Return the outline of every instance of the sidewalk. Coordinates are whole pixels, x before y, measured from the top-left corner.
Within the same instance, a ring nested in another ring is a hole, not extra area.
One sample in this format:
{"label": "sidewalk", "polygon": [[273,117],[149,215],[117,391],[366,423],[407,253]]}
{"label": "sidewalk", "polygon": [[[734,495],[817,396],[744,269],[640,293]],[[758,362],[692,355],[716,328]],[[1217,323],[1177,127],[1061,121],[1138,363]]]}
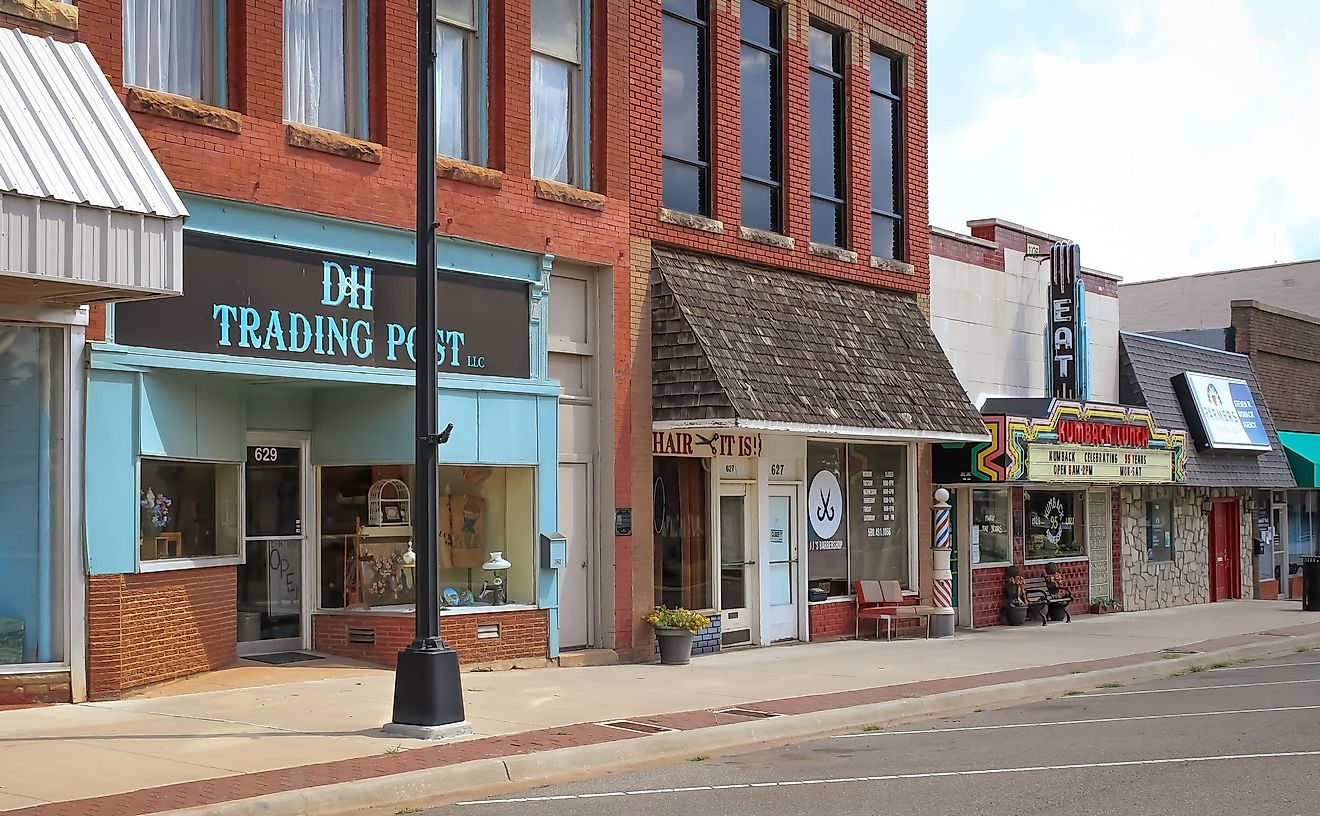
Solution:
{"label": "sidewalk", "polygon": [[[597,723],[628,718],[687,733],[732,723],[749,724],[749,718],[716,710],[739,705],[775,715],[809,714],[958,691],[994,688],[1040,678],[1067,678],[1079,672],[1133,667],[1160,660],[1162,650],[1198,653],[1239,647],[1282,652],[1320,638],[1320,613],[1302,613],[1295,602],[1234,602],[1152,612],[1080,617],[1072,625],[1004,627],[937,640],[849,641],[752,649],[699,658],[686,668],[634,665],[463,674],[467,715],[478,737],[458,743],[431,745],[387,736],[378,729],[390,716],[393,674],[379,669],[296,666],[227,671],[173,685],[173,689],[222,687],[215,690],[110,702],[0,712],[0,809],[27,816],[111,816],[160,812],[417,771],[477,760],[656,737]],[[237,681],[270,685],[222,688]],[[496,781],[514,778],[506,769]]]}

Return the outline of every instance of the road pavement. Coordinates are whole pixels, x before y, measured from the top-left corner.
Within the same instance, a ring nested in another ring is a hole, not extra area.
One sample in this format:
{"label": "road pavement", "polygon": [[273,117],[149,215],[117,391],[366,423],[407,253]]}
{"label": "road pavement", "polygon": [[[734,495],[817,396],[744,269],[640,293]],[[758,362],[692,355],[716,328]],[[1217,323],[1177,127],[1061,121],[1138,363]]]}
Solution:
{"label": "road pavement", "polygon": [[1208,816],[1256,813],[1283,816],[1320,813],[1320,652],[1307,652],[1186,673],[1150,684],[1102,688],[1086,687],[1045,702],[880,730],[864,730],[804,744],[726,757],[694,757],[680,764],[446,806],[426,812],[434,816],[672,816],[739,816],[786,814],[945,816],[985,813],[1150,816]]}

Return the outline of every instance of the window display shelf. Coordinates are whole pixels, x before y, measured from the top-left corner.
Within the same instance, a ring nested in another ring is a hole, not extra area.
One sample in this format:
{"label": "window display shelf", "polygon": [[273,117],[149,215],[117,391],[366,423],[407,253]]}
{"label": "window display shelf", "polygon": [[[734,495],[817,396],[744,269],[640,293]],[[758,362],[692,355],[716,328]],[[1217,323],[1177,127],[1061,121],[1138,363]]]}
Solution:
{"label": "window display shelf", "polygon": [[[520,612],[533,611],[539,608],[533,604],[511,603],[500,605],[476,605],[468,607],[442,607],[439,612],[443,616],[454,615]],[[416,612],[413,604],[395,604],[391,605],[376,606],[366,609],[323,609],[317,610],[317,614],[385,614],[394,615],[403,614],[412,615]]]}

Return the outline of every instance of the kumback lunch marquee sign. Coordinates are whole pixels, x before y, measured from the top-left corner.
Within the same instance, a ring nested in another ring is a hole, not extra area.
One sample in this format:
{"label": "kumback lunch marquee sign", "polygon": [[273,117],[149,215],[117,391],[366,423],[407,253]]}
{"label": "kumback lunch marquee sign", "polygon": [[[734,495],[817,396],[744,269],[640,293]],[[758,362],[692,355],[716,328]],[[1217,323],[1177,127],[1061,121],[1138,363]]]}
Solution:
{"label": "kumback lunch marquee sign", "polygon": [[[181,297],[117,304],[113,313],[116,344],[233,356],[400,369],[415,368],[416,307],[414,267],[245,241],[186,234],[184,247],[185,287]],[[530,377],[529,292],[525,282],[438,270],[438,328],[436,336],[438,367],[442,372],[523,378]]]}

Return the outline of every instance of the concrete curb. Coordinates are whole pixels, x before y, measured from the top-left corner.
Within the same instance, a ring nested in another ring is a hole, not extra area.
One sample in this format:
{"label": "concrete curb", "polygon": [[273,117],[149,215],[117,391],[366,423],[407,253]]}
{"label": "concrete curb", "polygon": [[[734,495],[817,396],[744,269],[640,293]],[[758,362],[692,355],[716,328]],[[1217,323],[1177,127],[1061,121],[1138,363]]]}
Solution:
{"label": "concrete curb", "polygon": [[1235,659],[1285,655],[1301,646],[1320,647],[1320,635],[1302,636],[1267,636],[1266,640],[1213,651],[1125,666],[1009,683],[797,715],[788,715],[685,731],[674,731],[611,742],[506,757],[485,759],[376,778],[335,784],[153,814],[157,816],[333,816],[383,810],[394,812],[405,807],[429,807],[634,767],[681,761],[698,754],[755,750],[801,741],[870,725],[887,726],[1040,700],[1074,691],[1084,691],[1106,682],[1149,682],[1187,669]]}

